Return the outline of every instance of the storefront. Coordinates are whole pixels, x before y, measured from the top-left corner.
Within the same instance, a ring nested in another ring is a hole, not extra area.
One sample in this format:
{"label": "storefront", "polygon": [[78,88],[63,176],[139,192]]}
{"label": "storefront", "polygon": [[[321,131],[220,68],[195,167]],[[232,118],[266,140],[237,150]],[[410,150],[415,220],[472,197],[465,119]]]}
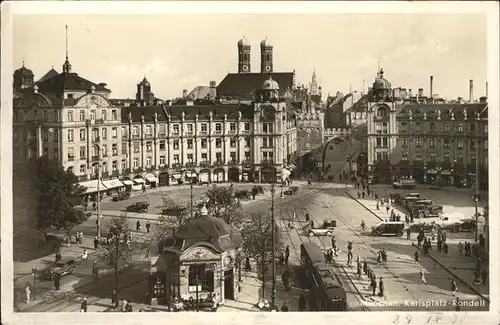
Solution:
{"label": "storefront", "polygon": [[150,187],[154,188],[156,187],[158,183],[158,179],[157,178],[154,174],[150,173],[149,173],[145,175],[145,179],[146,185],[150,186]]}
{"label": "storefront", "polygon": [[242,173],[242,178],[241,176],[242,182],[253,182],[253,174],[252,169],[247,167],[248,168],[243,168]]}
{"label": "storefront", "polygon": [[428,169],[427,172],[427,176],[426,183],[429,184],[436,184],[438,175],[438,171],[435,169]]}
{"label": "storefront", "polygon": [[134,184],[134,182],[127,177],[125,177],[120,181],[125,185],[125,189],[128,191],[132,191],[132,188]]}
{"label": "storefront", "polygon": [[199,180],[200,184],[206,184],[210,183],[210,170],[206,169],[201,169],[199,173]]}
{"label": "storefront", "polygon": [[159,186],[168,186],[170,183],[170,176],[168,172],[160,172],[158,176],[158,182]]}
{"label": "storefront", "polygon": [[220,168],[218,168],[214,170],[213,175],[213,179],[212,177],[213,182],[217,183],[221,183],[225,181],[225,177],[224,176],[225,172],[224,169]]}
{"label": "storefront", "polygon": [[144,178],[140,175],[136,175],[133,180],[134,184],[132,187],[133,190],[135,191],[139,191],[143,190],[144,186],[145,186],[145,182]]}
{"label": "storefront", "polygon": [[228,181],[231,182],[240,182],[240,172],[239,168],[233,167],[232,167],[228,169]]}
{"label": "storefront", "polygon": [[178,185],[183,184],[183,175],[179,172],[174,172],[171,177],[171,181],[172,185]]}
{"label": "storefront", "polygon": [[184,179],[186,184],[190,184],[191,183],[196,184],[198,181],[198,176],[195,171],[194,171],[189,170],[184,173]]}
{"label": "storefront", "polygon": [[106,196],[110,196],[114,194],[112,193],[117,193],[123,190],[125,190],[125,185],[118,179],[113,179],[109,180],[103,180],[102,182],[107,189],[106,194]]}
{"label": "storefront", "polygon": [[87,181],[81,182],[78,184],[86,189],[84,194],[88,199],[90,201],[96,201],[97,197],[97,192],[99,192],[101,196],[102,197],[107,190],[106,186],[101,182],[103,181],[94,180],[91,180]]}
{"label": "storefront", "polygon": [[441,183],[446,186],[454,185],[453,184],[453,176],[450,170],[442,170],[441,173],[440,180],[441,178]]}

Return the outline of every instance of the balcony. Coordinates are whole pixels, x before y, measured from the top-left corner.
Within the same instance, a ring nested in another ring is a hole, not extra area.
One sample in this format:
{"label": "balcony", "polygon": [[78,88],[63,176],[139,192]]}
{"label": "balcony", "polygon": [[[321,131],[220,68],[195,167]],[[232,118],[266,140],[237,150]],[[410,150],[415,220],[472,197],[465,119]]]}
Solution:
{"label": "balcony", "polygon": [[133,134],[132,137],[132,139],[140,139],[140,135],[136,134]]}
{"label": "balcony", "polygon": [[189,162],[185,163],[185,167],[189,167],[191,168],[196,166],[196,165],[195,163],[191,161],[192,162]]}
{"label": "balcony", "polygon": [[185,136],[193,136],[194,135],[193,131],[186,131],[185,134]]}
{"label": "balcony", "polygon": [[75,160],[74,156],[68,156],[68,161],[74,161]]}
{"label": "balcony", "polygon": [[244,159],[242,162],[243,165],[247,166],[252,164],[252,161],[249,159]]}
{"label": "balcony", "polygon": [[92,156],[91,160],[95,162],[95,161],[99,161],[100,160],[99,156]]}
{"label": "balcony", "polygon": [[214,131],[214,134],[217,135],[222,135],[223,131],[222,133],[222,130],[218,130]]}
{"label": "balcony", "polygon": [[207,167],[210,166],[210,161],[202,161],[198,164],[203,167]]}
{"label": "balcony", "polygon": [[224,166],[224,162],[219,160],[218,160],[214,162],[213,165],[215,167],[220,167]]}
{"label": "balcony", "polygon": [[247,135],[250,135],[251,134],[251,130],[243,130],[242,129],[241,134]]}
{"label": "balcony", "polygon": [[382,116],[376,116],[374,117],[374,121],[381,122],[388,122],[390,117],[389,115],[386,115]]}
{"label": "balcony", "polygon": [[118,170],[116,169],[113,170],[111,175],[114,177],[118,177],[120,174]]}
{"label": "balcony", "polygon": [[78,180],[80,181],[84,181],[88,180],[87,175],[80,175],[79,177],[78,175]]}
{"label": "balcony", "polygon": [[205,130],[204,132],[203,130],[198,133],[201,135],[208,135],[208,131]]}
{"label": "balcony", "polygon": [[145,134],[145,138],[148,139],[152,139],[153,138],[153,134]]}
{"label": "balcony", "polygon": [[261,159],[261,164],[264,165],[270,165],[274,164],[274,159],[263,159],[262,161]]}
{"label": "balcony", "polygon": [[170,135],[175,136],[180,136],[180,132],[176,131],[178,132],[172,132],[172,134]]}
{"label": "balcony", "polygon": [[239,162],[238,161],[234,159],[235,160],[229,160],[227,164],[229,165],[227,166],[235,166],[239,165]]}
{"label": "balcony", "polygon": [[122,139],[126,140],[127,138],[128,140],[128,134],[123,134],[121,135]]}
{"label": "balcony", "polygon": [[228,134],[233,135],[237,134],[237,131],[235,130],[230,130],[229,129]]}

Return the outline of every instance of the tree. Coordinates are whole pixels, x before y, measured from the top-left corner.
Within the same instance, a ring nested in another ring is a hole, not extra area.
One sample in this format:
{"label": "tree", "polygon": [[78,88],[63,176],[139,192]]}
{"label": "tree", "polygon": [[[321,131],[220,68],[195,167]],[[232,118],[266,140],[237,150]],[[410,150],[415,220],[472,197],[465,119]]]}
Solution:
{"label": "tree", "polygon": [[121,269],[129,267],[133,265],[133,251],[132,249],[135,243],[134,239],[131,235],[131,231],[126,214],[121,215],[112,217],[108,223],[109,232],[114,236],[110,240],[109,244],[104,245],[104,249],[100,257],[104,261],[110,265],[114,272],[115,280],[115,288],[117,295],[117,299],[118,301],[119,273]]}
{"label": "tree", "polygon": [[73,227],[85,221],[88,217],[84,212],[74,208],[84,202],[82,196],[85,192],[85,188],[79,185],[77,177],[72,172],[65,170],[57,160],[52,160],[45,156],[43,156],[34,160],[32,164],[34,175],[36,178],[36,186],[38,202],[38,228],[43,229],[47,227],[53,227],[58,230],[62,228],[69,233]]}
{"label": "tree", "polygon": [[[265,275],[267,272],[268,265],[273,261],[272,256],[273,247],[272,234],[272,219],[270,215],[266,213],[251,213],[248,214],[242,227],[241,233],[243,241],[243,251],[245,255],[255,260],[257,266],[257,270],[262,279],[262,294],[264,294],[265,284]],[[280,233],[276,224],[275,225],[275,248],[276,258],[283,250],[283,242]]]}
{"label": "tree", "polygon": [[219,187],[215,185],[204,194],[207,196],[207,201],[206,206],[209,215],[217,218],[221,218],[229,225],[234,225],[242,221],[242,210],[240,202],[234,198],[233,191],[232,187]]}

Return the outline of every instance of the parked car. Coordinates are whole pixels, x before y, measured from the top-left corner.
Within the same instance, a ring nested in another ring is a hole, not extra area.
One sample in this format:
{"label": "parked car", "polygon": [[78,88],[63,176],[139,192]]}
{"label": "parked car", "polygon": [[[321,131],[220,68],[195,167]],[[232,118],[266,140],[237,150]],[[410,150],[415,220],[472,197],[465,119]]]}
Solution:
{"label": "parked car", "polygon": [[304,228],[305,232],[311,237],[316,236],[332,236],[334,230],[336,226],[336,221],[334,220],[325,220],[321,226],[320,228],[311,228],[310,224],[306,225]]}
{"label": "parked car", "polygon": [[235,192],[234,197],[241,200],[242,199],[250,199],[251,195],[250,191],[246,190],[242,189],[244,190],[239,190]]}
{"label": "parked car", "polygon": [[381,222],[376,225],[372,227],[372,236],[393,235],[402,236],[405,225],[403,221],[383,221],[385,222]]}
{"label": "parked car", "polygon": [[285,193],[283,194],[288,195],[293,195],[297,193],[298,191],[298,187],[291,187],[283,192]]}
{"label": "parked car", "polygon": [[42,279],[47,280],[52,280],[58,275],[62,277],[66,275],[71,274],[73,273],[75,268],[76,262],[73,258],[69,259],[62,259],[49,266],[42,271],[41,275]]}
{"label": "parked car", "polygon": [[459,221],[454,223],[450,230],[453,232],[474,232],[476,228],[476,220],[475,220],[471,218],[466,218],[468,219],[463,219]]}
{"label": "parked car", "polygon": [[136,202],[128,206],[126,209],[127,212],[144,212],[148,211],[149,203],[150,202],[144,201],[140,202]]}
{"label": "parked car", "polygon": [[422,232],[427,233],[431,233],[433,230],[436,231],[438,230],[439,226],[433,222],[429,223],[427,223],[423,222],[425,223],[412,224],[409,228],[409,230],[413,233],[420,233]]}
{"label": "parked car", "polygon": [[410,207],[410,215],[414,218],[424,218],[439,217],[439,215],[443,213],[443,206],[439,205],[433,205],[429,206],[425,205],[414,205]]}

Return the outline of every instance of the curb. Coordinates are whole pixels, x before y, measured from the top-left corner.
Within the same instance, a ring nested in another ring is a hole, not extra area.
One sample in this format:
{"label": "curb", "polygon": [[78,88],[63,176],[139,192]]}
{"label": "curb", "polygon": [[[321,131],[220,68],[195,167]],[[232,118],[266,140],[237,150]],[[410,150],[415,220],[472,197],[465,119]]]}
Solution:
{"label": "curb", "polygon": [[379,216],[370,209],[367,207],[357,199],[351,195],[351,194],[346,191],[345,190],[345,194],[349,196],[349,197],[355,201],[360,205],[365,208],[365,209],[376,217],[381,221],[384,221],[384,219]]}
{"label": "curb", "polygon": [[[426,255],[432,259],[432,260],[443,268],[450,274],[455,278],[459,280],[460,282],[464,284],[475,293],[483,299],[490,303],[490,299],[486,297],[480,293],[472,286],[468,283],[464,281],[461,277],[459,277],[452,272],[449,268],[445,266],[438,260],[431,255],[433,254]],[[421,251],[423,251],[423,249],[417,245],[413,242],[412,241],[412,245],[416,248]]]}

